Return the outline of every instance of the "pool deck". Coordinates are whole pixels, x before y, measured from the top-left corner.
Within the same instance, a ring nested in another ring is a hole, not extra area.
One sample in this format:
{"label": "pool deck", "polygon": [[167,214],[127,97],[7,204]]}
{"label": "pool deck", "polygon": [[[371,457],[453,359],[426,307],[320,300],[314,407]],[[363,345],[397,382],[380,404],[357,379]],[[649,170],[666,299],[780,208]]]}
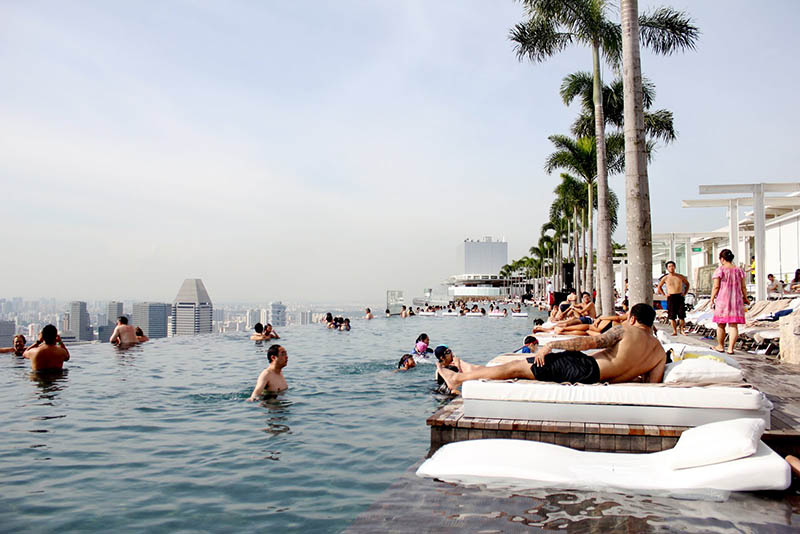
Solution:
{"label": "pool deck", "polygon": [[[511,419],[488,419],[465,417],[463,411],[463,401],[459,396],[430,416],[426,422],[431,428],[430,456],[444,444],[457,441],[493,438],[524,439],[557,444],[580,450],[611,452],[655,452],[673,447],[680,435],[687,427],[672,426],[584,423]],[[781,362],[776,358],[737,351],[734,356],[741,365],[747,382],[766,395],[775,404],[771,416],[771,427],[761,439],[779,453],[800,455],[800,365]],[[696,345],[709,343],[695,336],[671,336],[672,341]]]}

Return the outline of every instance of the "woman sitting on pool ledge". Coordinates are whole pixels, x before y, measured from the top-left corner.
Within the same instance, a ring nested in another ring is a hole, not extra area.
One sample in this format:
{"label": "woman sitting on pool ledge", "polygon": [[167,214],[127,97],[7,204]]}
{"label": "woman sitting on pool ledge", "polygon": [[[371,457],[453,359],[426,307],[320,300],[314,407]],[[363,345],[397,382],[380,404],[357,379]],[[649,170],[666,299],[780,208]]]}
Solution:
{"label": "woman sitting on pool ledge", "polygon": [[[666,359],[664,349],[653,333],[652,328],[655,312],[651,306],[642,303],[634,306],[626,322],[599,336],[591,336],[555,341],[540,346],[533,357],[492,367],[474,366],[474,369],[455,372],[440,361],[437,365],[438,372],[454,394],[463,382],[469,380],[488,379],[501,380],[517,378],[560,383],[567,382],[588,384],[602,382],[616,383],[629,382],[641,377],[647,382],[662,382]],[[590,356],[579,351],[592,349],[605,349]],[[563,349],[562,353],[551,353],[551,349]]]}

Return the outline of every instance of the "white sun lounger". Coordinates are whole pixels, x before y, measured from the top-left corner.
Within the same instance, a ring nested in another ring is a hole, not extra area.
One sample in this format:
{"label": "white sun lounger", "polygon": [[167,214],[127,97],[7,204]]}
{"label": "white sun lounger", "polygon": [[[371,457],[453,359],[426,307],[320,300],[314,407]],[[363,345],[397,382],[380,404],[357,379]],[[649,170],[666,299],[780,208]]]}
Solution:
{"label": "white sun lounger", "polygon": [[581,384],[570,385],[540,382],[529,380],[508,381],[470,380],[462,384],[462,395],[464,402],[464,416],[475,418],[508,419],[670,426],[696,426],[712,422],[746,417],[762,419],[769,429],[772,404],[763,393],[753,388],[720,386],[708,387],[674,387],[652,384],[585,385]]}

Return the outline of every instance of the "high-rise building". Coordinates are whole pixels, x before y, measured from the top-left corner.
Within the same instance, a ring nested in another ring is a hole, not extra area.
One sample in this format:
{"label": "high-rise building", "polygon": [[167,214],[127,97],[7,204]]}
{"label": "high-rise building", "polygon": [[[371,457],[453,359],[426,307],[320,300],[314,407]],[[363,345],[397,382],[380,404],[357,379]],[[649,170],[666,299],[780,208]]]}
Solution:
{"label": "high-rise building", "polygon": [[16,326],[15,321],[0,321],[0,347],[13,347],[13,338],[15,334]]}
{"label": "high-rise building", "polygon": [[93,340],[93,332],[90,326],[89,316],[86,303],[82,301],[74,301],[70,303],[70,322],[69,320],[70,330],[74,335],[76,340],[89,341]]}
{"label": "high-rise building", "polygon": [[145,303],[133,303],[133,324],[141,328],[148,338],[160,338],[167,337],[167,320],[170,314],[171,305],[164,303],[143,302]]}
{"label": "high-rise building", "polygon": [[107,323],[112,325],[116,324],[118,317],[123,316],[123,302],[112,301],[108,303],[107,312]]}
{"label": "high-rise building", "polygon": [[251,309],[246,312],[246,329],[252,329],[256,323],[260,322],[260,310],[256,309]]}
{"label": "high-rise building", "polygon": [[300,313],[300,324],[303,325],[311,324],[312,322],[312,311],[303,311],[301,312]]}
{"label": "high-rise building", "polygon": [[273,327],[281,327],[286,326],[286,306],[279,301],[275,302],[270,302],[269,307],[269,314],[270,318],[269,322],[271,323]]}
{"label": "high-rise building", "polygon": [[172,305],[171,324],[171,335],[194,335],[212,332],[213,305],[201,279],[185,279]]}

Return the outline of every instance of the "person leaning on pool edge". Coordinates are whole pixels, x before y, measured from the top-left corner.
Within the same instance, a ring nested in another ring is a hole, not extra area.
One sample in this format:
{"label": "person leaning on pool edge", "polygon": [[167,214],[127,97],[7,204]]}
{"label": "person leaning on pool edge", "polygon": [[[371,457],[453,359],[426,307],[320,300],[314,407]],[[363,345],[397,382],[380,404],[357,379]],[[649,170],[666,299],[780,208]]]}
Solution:
{"label": "person leaning on pool edge", "polygon": [[288,389],[288,385],[282,374],[282,369],[288,364],[288,354],[285,348],[277,344],[272,344],[267,351],[267,357],[270,365],[260,373],[257,383],[248,401],[254,401],[266,392],[273,393],[278,393]]}
{"label": "person leaning on pool edge", "polygon": [[24,335],[19,334],[14,336],[13,341],[13,346],[9,348],[0,348],[0,353],[13,353],[17,356],[22,357],[24,352],[26,349],[26,339]]}

